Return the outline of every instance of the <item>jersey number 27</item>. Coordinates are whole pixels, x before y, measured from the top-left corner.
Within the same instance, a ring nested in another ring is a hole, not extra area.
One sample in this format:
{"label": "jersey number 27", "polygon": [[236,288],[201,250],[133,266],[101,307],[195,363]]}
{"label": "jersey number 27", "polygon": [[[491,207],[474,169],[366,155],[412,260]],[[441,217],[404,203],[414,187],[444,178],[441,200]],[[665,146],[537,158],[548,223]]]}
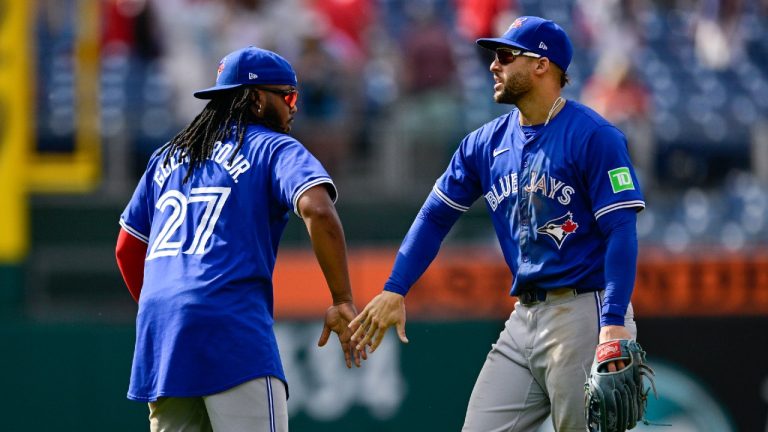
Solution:
{"label": "jersey number 27", "polygon": [[171,190],[162,195],[157,201],[156,208],[164,213],[170,207],[171,213],[151,246],[146,260],[151,260],[159,257],[170,256],[177,256],[183,246],[181,240],[171,240],[185,221],[187,214],[187,207],[195,203],[205,203],[206,207],[200,219],[196,224],[195,234],[191,244],[182,252],[186,254],[203,254],[209,241],[224,205],[230,193],[230,187],[203,187],[191,189],[189,198],[177,190]]}

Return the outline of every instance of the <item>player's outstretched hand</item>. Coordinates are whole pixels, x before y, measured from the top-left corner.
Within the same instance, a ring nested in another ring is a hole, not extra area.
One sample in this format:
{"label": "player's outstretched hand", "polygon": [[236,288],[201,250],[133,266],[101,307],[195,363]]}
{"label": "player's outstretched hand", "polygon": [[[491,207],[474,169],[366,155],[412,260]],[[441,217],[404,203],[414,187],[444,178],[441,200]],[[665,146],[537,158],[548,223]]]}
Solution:
{"label": "player's outstretched hand", "polygon": [[387,291],[383,291],[369,302],[364,309],[348,326],[354,331],[352,342],[357,344],[355,349],[364,352],[366,347],[370,345],[370,353],[374,352],[381,342],[388,328],[394,325],[400,340],[404,343],[408,343],[405,331],[406,315],[404,297],[399,294]]}
{"label": "player's outstretched hand", "polygon": [[344,355],[347,368],[351,368],[353,361],[356,367],[361,367],[361,359],[366,361],[367,357],[365,350],[356,350],[351,338],[353,331],[349,327],[350,322],[355,318],[357,311],[352,302],[347,302],[329,307],[326,311],[324,325],[322,333],[318,342],[318,346],[324,346],[327,342],[330,336],[331,331],[335,332],[338,336]]}

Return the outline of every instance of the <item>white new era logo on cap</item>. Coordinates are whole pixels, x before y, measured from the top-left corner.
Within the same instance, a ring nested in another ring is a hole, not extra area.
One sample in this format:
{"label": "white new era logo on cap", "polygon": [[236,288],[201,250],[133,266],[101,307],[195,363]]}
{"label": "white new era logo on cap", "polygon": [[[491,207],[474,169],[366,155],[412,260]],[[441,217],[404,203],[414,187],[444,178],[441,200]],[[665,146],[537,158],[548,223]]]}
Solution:
{"label": "white new era logo on cap", "polygon": [[258,75],[254,73],[249,72],[248,75],[248,79],[253,80],[258,78]]}
{"label": "white new era logo on cap", "polygon": [[547,50],[548,48],[544,42],[542,42],[544,41],[540,42],[539,47],[540,49]]}

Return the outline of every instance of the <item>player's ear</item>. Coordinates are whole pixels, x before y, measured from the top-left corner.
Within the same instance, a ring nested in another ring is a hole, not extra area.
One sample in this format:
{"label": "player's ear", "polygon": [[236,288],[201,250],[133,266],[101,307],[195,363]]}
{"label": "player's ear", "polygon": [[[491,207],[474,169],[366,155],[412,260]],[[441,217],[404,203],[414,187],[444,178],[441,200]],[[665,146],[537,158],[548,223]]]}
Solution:
{"label": "player's ear", "polygon": [[248,94],[248,98],[251,103],[251,110],[257,117],[261,117],[263,112],[263,104],[261,100],[261,93],[256,89],[250,88],[252,89],[247,89]]}
{"label": "player's ear", "polygon": [[537,70],[539,70],[543,72],[545,72],[549,69],[550,63],[549,59],[545,57],[540,57],[542,58],[538,58],[536,62],[536,66]]}
{"label": "player's ear", "polygon": [[543,75],[547,73],[551,68],[551,64],[548,58],[544,57],[536,58],[534,72],[538,75]]}

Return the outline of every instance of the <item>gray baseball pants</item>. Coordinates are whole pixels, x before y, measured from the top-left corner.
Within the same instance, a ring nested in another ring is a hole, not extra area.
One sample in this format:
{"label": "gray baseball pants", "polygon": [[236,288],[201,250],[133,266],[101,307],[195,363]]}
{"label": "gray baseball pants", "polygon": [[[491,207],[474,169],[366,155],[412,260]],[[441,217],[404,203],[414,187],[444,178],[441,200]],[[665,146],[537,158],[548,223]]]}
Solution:
{"label": "gray baseball pants", "polygon": [[[584,384],[592,363],[599,335],[599,322],[602,292],[577,294],[572,290],[565,289],[550,293],[545,301],[529,306],[517,303],[499,338],[490,351],[475,384],[468,405],[463,432],[535,432],[551,413],[555,430],[559,432],[583,432],[586,428],[584,412]],[[636,339],[637,332],[631,303],[625,316],[625,326]]]}
{"label": "gray baseball pants", "polygon": [[284,382],[274,377],[261,377],[219,393],[207,396],[182,398],[174,397],[159,398],[156,402],[149,402],[150,415],[149,416],[151,432],[247,432],[259,431],[270,432],[288,432],[287,396]]}

